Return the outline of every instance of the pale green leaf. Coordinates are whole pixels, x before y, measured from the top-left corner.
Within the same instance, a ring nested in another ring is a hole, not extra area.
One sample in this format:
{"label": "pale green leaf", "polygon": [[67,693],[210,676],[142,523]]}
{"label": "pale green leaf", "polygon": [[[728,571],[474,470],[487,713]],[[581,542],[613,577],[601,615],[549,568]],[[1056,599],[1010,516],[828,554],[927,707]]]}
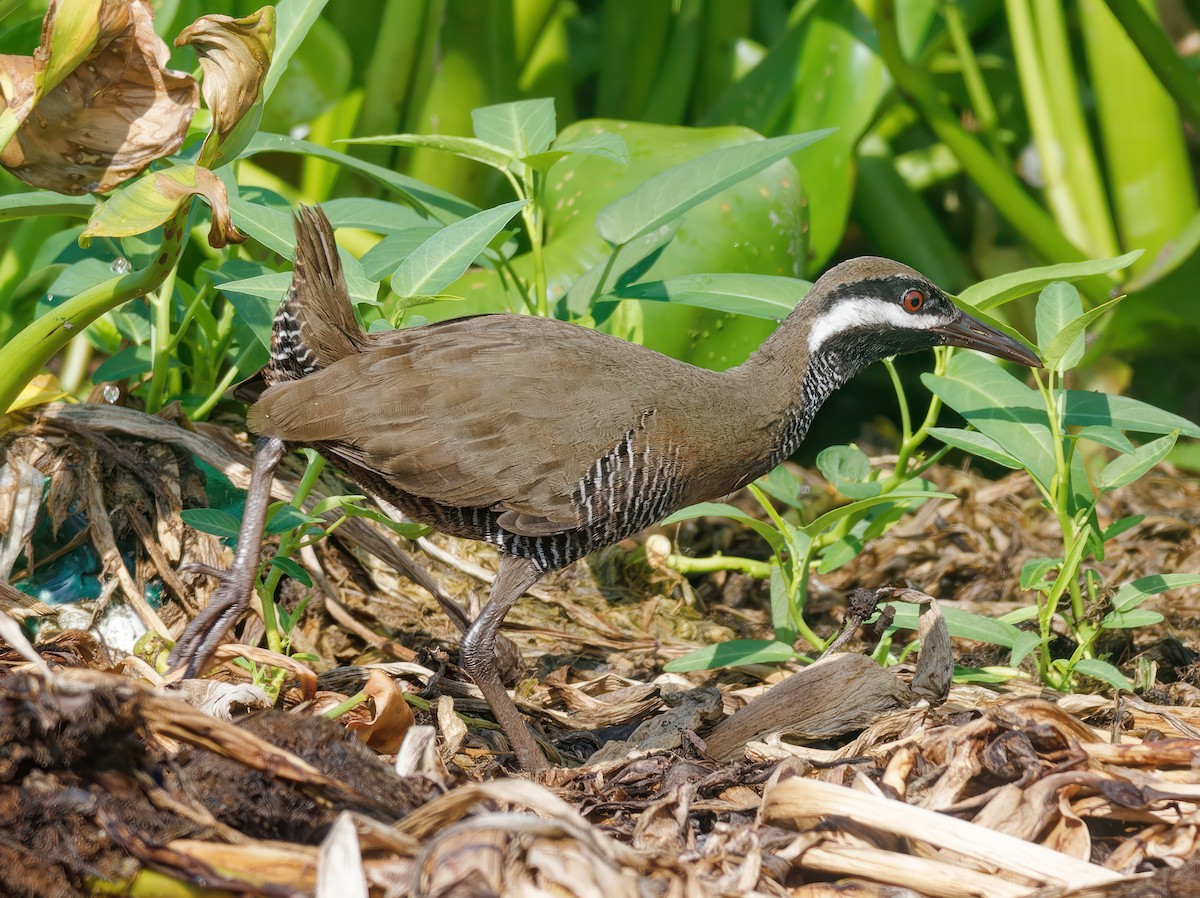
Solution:
{"label": "pale green leaf", "polygon": [[521,161],[540,171],[547,171],[556,162],[568,155],[572,154],[593,156],[610,160],[626,167],[630,160],[628,148],[623,138],[619,135],[608,132],[584,135],[574,139],[560,142],[556,140],[547,151],[522,157]]}
{"label": "pale green leaf", "polygon": [[514,155],[502,147],[474,138],[432,134],[394,134],[388,135],[348,139],[339,142],[346,143],[411,147],[425,147],[440,150],[485,164],[501,170],[506,169],[514,160]]}
{"label": "pale green leaf", "polygon": [[1011,469],[1018,469],[1022,467],[1020,462],[1002,449],[994,440],[982,433],[963,429],[936,426],[928,429],[930,434],[948,445]]}
{"label": "pale green leaf", "polygon": [[796,654],[791,645],[782,642],[761,640],[733,640],[706,647],[665,663],[663,669],[668,672],[683,672],[723,668],[764,663],[782,663],[793,659]]}
{"label": "pale green leaf", "polygon": [[1065,394],[1064,421],[1068,426],[1106,425],[1123,430],[1146,433],[1168,434],[1176,430],[1187,436],[1200,438],[1200,426],[1182,417],[1130,397],[1094,392],[1068,390]]}
{"label": "pale green leaf", "polygon": [[725,503],[703,502],[680,510],[669,516],[661,522],[663,526],[703,517],[723,517],[740,522],[754,530],[766,540],[777,553],[785,546],[783,536],[769,524],[752,517],[737,507]]}
{"label": "pale green leaf", "polygon": [[1037,292],[1054,281],[1072,281],[1095,275],[1101,275],[1126,268],[1142,255],[1142,250],[1136,250],[1116,258],[1059,264],[1031,269],[1004,275],[981,282],[966,289],[958,297],[965,305],[984,310],[998,306],[1017,298]]}
{"label": "pale green leaf", "polygon": [[538,154],[548,149],[556,134],[554,99],[550,98],[538,98],[483,107],[474,109],[471,114],[474,131],[480,140],[508,150],[516,157]]}
{"label": "pale green leaf", "polygon": [[825,130],[801,135],[790,135],[723,148],[675,166],[647,180],[632,192],[604,208],[596,219],[597,231],[612,244],[623,244],[668,223],[723,190],[783,159],[831,132]]}
{"label": "pale green leaf", "polygon": [[674,303],[779,321],[787,317],[811,287],[811,282],[780,276],[739,273],[686,275],[662,281],[652,281],[626,286],[600,302],[631,299]]}
{"label": "pale green leaf", "polygon": [[1116,457],[1107,464],[1096,477],[1096,486],[1103,491],[1110,491],[1134,482],[1160,462],[1172,449],[1177,439],[1177,432],[1168,435],[1144,444],[1133,451]]}
{"label": "pale green leaf", "polygon": [[401,263],[392,276],[391,289],[400,296],[434,295],[463,275],[478,256],[529,201],[520,200],[489,209],[447,226],[423,242]]}
{"label": "pale green leaf", "polygon": [[1132,685],[1119,669],[1108,662],[1092,658],[1094,659],[1082,659],[1074,665],[1073,671],[1102,681],[1121,691],[1132,691]]}

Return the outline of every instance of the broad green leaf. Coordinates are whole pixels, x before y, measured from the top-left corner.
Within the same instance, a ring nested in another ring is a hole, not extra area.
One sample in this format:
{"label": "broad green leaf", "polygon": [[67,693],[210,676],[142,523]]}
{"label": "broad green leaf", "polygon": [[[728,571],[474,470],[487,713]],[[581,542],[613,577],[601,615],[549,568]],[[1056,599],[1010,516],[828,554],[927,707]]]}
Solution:
{"label": "broad green leaf", "polygon": [[539,98],[476,108],[470,113],[476,136],[481,140],[509,151],[517,157],[539,154],[548,149],[556,134],[554,99],[550,98]]}
{"label": "broad green leaf", "polygon": [[1126,268],[1142,255],[1142,250],[1136,250],[1115,258],[1044,266],[1004,275],[981,282],[966,289],[957,297],[966,305],[977,309],[986,310],[1038,291],[1054,281],[1072,281],[1095,275],[1102,275]]}
{"label": "broad green leaf", "polygon": [[1200,426],[1180,416],[1165,411],[1147,403],[1127,397],[1096,392],[1068,390],[1065,395],[1064,422],[1069,426],[1105,425],[1125,430],[1145,433],[1168,434],[1176,430],[1189,437],[1200,437]]}
{"label": "broad green leaf", "polygon": [[269,99],[292,57],[326,4],[327,0],[280,0],[275,6],[276,18],[275,48],[270,67],[263,86],[263,97]]}
{"label": "broad green leaf", "polygon": [[[1011,649],[1017,644],[1023,633],[1014,626],[982,615],[964,611],[958,608],[942,605],[941,610],[951,636],[969,639]],[[889,630],[901,629],[917,630],[920,607],[909,602],[887,602],[887,606],[895,608],[896,613]]]}
{"label": "broad green leaf", "polygon": [[629,299],[676,303],[778,321],[787,317],[811,287],[811,282],[780,276],[734,273],[686,275],[663,281],[652,281],[627,286],[600,300],[602,302]]}
{"label": "broad green leaf", "polygon": [[266,152],[280,152],[320,158],[365,175],[434,214],[440,221],[449,222],[474,214],[479,209],[465,200],[416,179],[310,142],[280,134],[260,133],[253,137],[241,156],[247,157]]}
{"label": "broad green leaf", "polygon": [[339,142],[359,144],[413,147],[427,147],[440,150],[482,163],[504,171],[514,160],[514,155],[504,148],[475,138],[430,134],[394,134],[389,135],[347,139]]}
{"label": "broad green leaf", "polygon": [[865,482],[871,475],[870,461],[867,455],[855,445],[850,445],[826,447],[819,452],[816,461],[817,468],[825,478],[832,483],[844,480],[848,481]]}
{"label": "broad green leaf", "polygon": [[1091,323],[1109,311],[1126,297],[1121,296],[1093,308],[1068,323],[1053,339],[1043,353],[1048,367],[1058,370],[1066,370],[1072,368],[1082,359],[1084,348],[1084,333]]}
{"label": "broad green leaf", "polygon": [[441,224],[431,223],[410,228],[387,236],[363,255],[361,262],[368,276],[380,280],[388,276],[421,245],[441,229]]}
{"label": "broad green leaf", "polygon": [[280,534],[301,526],[324,524],[324,519],[307,514],[289,503],[275,503],[273,509],[270,513],[264,528],[267,533]]}
{"label": "broad green leaf", "polygon": [[1025,631],[1020,631],[1014,642],[1011,652],[1010,662],[1014,667],[1019,666],[1024,659],[1041,645],[1041,639],[1037,633]]}
{"label": "broad green leaf", "polygon": [[1103,617],[1099,625],[1104,629],[1130,629],[1136,627],[1153,625],[1163,621],[1164,617],[1161,613],[1146,609],[1134,609],[1127,612],[1111,611]]}
{"label": "broad green leaf", "polygon": [[964,429],[935,426],[930,428],[928,432],[936,438],[949,445],[1011,469],[1018,469],[1022,467],[1020,462],[1001,448],[994,440],[982,433]]}
{"label": "broad green leaf", "polygon": [[464,274],[477,257],[518,212],[528,204],[528,200],[520,200],[489,209],[447,226],[420,245],[401,263],[392,276],[391,289],[400,296],[435,295]]}
{"label": "broad green leaf", "polygon": [[865,509],[890,502],[911,501],[922,501],[934,498],[952,499],[957,497],[951,494],[933,491],[925,492],[912,492],[897,490],[886,494],[857,500],[824,513],[809,524],[799,529],[808,536],[814,538],[835,523],[846,517],[856,514]]}
{"label": "broad green leaf", "polygon": [[1060,370],[1073,367],[1082,357],[1084,350],[1084,338],[1081,330],[1056,358],[1048,354],[1050,345],[1069,324],[1083,316],[1082,302],[1078,291],[1070,284],[1064,281],[1055,281],[1043,289],[1037,302],[1035,320],[1038,347],[1049,368]]}
{"label": "broad green leaf", "polygon": [[44,215],[57,215],[88,218],[96,204],[96,199],[90,195],[74,197],[62,195],[48,191],[15,193],[0,197],[0,224],[20,219]]}
{"label": "broad green leaf", "polygon": [[[222,284],[219,289],[224,293],[244,295],[272,301],[271,315],[291,286],[293,276],[291,271],[272,273],[245,279],[232,281]],[[378,303],[378,283],[346,271],[346,282],[352,303],[374,305]]]}
{"label": "broad green leaf", "polygon": [[563,300],[568,313],[576,316],[593,315],[598,324],[608,319],[614,309],[615,301],[609,302],[596,298],[613,290],[623,293],[628,290],[627,283],[639,279],[658,259],[665,248],[674,238],[680,225],[677,221],[669,223],[630,242],[610,249],[606,256],[582,273],[568,288]]}
{"label": "broad green leaf", "polygon": [[666,663],[663,670],[670,672],[685,672],[766,663],[781,663],[791,660],[796,654],[791,645],[786,643],[761,640],[732,640],[720,644],[708,646]]}
{"label": "broad green leaf", "polygon": [[959,353],[953,357],[943,377],[927,373],[921,376],[927,387],[978,430],[996,442],[1002,450],[1018,460],[1047,489],[1056,472],[1048,419],[1040,395],[995,364],[974,353]]}
{"label": "broad green leaf", "polygon": [[1091,441],[1123,453],[1133,451],[1135,446],[1124,433],[1113,427],[1102,425],[1092,425],[1081,429],[1077,433],[1069,435],[1074,439]]}
{"label": "broad green leaf", "polygon": [[1053,583],[1045,577],[1063,563],[1061,558],[1038,557],[1026,561],[1022,567],[1020,577],[1020,585],[1022,589],[1033,589],[1048,590]]}
{"label": "broad green leaf", "polygon": [[753,529],[767,541],[777,553],[782,550],[784,543],[783,536],[773,527],[767,523],[752,517],[736,507],[725,503],[704,502],[680,510],[669,516],[661,522],[663,526],[703,517],[722,517],[738,521]]}
{"label": "broad green leaf", "polygon": [[123,185],[105,201],[96,206],[79,240],[81,246],[88,246],[93,237],[125,237],[143,233],[167,222],[195,196],[202,196],[211,208],[212,225],[209,236],[210,245],[220,248],[230,243],[240,243],[245,239],[234,227],[230,215],[230,206],[225,184],[209,169],[189,164],[175,164],[149,172]]}
{"label": "broad green leaf", "polygon": [[831,132],[826,130],[802,135],[790,135],[723,148],[673,167],[649,179],[631,193],[604,208],[596,220],[596,227],[603,238],[616,245],[626,243],[675,219],[690,209],[734,184],[764,169]]}
{"label": "broad green leaf", "polygon": [[[103,361],[92,374],[92,382],[114,381],[139,376],[152,370],[153,360],[152,347],[148,344],[129,346]],[[170,362],[179,368],[181,363],[173,357]]]}
{"label": "broad green leaf", "polygon": [[864,541],[853,535],[848,535],[829,545],[821,555],[821,560],[817,570],[817,574],[825,574],[838,569],[855,558],[864,549]]}
{"label": "broad green leaf", "polygon": [[793,620],[793,610],[789,601],[787,586],[781,568],[777,565],[772,565],[770,573],[770,602],[772,625],[776,640],[790,645],[796,639],[796,632]]}
{"label": "broad green leaf", "polygon": [[1144,444],[1133,451],[1114,458],[1102,469],[1096,479],[1096,486],[1103,491],[1110,491],[1129,484],[1135,481],[1150,470],[1168,454],[1176,442],[1178,433],[1174,432],[1168,435]]}
{"label": "broad green leaf", "polygon": [[1113,609],[1118,612],[1125,612],[1131,610],[1147,598],[1175,588],[1200,584],[1200,575],[1180,574],[1160,574],[1144,577],[1126,584],[1119,589],[1112,600]]}
{"label": "broad green leaf", "polygon": [[1103,532],[1101,537],[1103,541],[1107,541],[1135,527],[1144,520],[1145,515],[1133,515],[1121,519],[1113,523],[1107,528]]}
{"label": "broad green leaf", "polygon": [[321,202],[320,206],[335,229],[347,227],[358,228],[386,235],[397,233],[416,227],[427,227],[436,229],[440,223],[412,205],[370,197],[355,196],[337,198]]}
{"label": "broad green leaf", "polygon": [[237,539],[240,527],[240,521],[225,510],[210,508],[181,509],[180,516],[184,523],[196,530],[223,538]]}
{"label": "broad green leaf", "polygon": [[1082,674],[1102,681],[1110,685],[1117,690],[1132,691],[1132,685],[1119,669],[1108,662],[1092,658],[1094,659],[1083,659],[1076,663],[1073,669],[1075,673]]}
{"label": "broad green leaf", "polygon": [[520,160],[538,171],[546,171],[556,162],[568,155],[574,154],[594,156],[612,161],[624,166],[628,165],[630,160],[628,148],[623,138],[619,135],[607,132],[585,135],[569,140],[561,141],[555,140],[548,151],[523,156]]}
{"label": "broad green leaf", "polygon": [[756,485],[769,495],[797,509],[802,507],[802,498],[808,494],[809,490],[808,484],[792,475],[785,466],[780,465],[755,481]]}
{"label": "broad green leaf", "polygon": [[[279,569],[290,578],[300,583],[306,587],[312,587],[312,581],[310,576],[307,571],[291,558],[278,555],[272,557],[270,565]],[[285,625],[284,629],[288,629]]]}

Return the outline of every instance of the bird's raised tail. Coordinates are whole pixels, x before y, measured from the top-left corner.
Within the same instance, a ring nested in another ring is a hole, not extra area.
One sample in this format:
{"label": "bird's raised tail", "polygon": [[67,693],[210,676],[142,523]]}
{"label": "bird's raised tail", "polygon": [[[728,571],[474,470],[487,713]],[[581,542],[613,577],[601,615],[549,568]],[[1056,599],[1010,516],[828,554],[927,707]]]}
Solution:
{"label": "bird's raised tail", "polygon": [[330,222],[321,208],[301,206],[295,217],[296,251],[292,284],[277,312],[273,323],[269,366],[265,373],[268,384],[299,379],[361,350],[365,342],[365,334],[355,318]]}

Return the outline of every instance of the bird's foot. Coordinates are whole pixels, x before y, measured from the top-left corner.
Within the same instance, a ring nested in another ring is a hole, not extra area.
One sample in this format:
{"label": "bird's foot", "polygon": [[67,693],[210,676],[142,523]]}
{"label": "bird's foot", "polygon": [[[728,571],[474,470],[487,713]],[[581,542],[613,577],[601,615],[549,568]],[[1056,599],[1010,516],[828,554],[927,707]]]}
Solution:
{"label": "bird's foot", "polygon": [[202,572],[217,579],[220,583],[205,607],[192,620],[178,640],[168,659],[171,672],[182,669],[185,679],[199,676],[214,652],[224,639],[229,628],[249,609],[256,571],[254,566],[236,564],[226,572],[208,568]]}

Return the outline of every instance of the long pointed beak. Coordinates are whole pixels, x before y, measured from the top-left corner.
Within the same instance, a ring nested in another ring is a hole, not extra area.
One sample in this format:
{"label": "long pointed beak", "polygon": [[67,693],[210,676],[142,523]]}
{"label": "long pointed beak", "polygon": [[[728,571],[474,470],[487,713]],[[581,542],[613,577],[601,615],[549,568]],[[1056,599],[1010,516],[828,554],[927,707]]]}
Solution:
{"label": "long pointed beak", "polygon": [[942,336],[944,345],[958,346],[973,349],[1010,361],[1036,368],[1043,367],[1042,363],[1030,348],[976,319],[963,313],[958,320],[948,325],[932,328],[931,332]]}

